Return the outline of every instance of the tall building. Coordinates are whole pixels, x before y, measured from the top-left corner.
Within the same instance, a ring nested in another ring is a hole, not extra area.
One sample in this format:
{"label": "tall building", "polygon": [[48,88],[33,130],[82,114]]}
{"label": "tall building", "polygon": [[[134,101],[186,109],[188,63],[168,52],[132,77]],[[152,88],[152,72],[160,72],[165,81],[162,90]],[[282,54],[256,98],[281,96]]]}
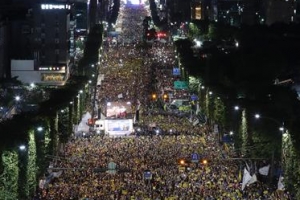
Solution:
{"label": "tall building", "polygon": [[9,62],[8,51],[7,52],[8,46],[8,26],[6,20],[2,20],[4,21],[0,21],[0,80],[1,78],[5,78],[10,74],[8,71]]}
{"label": "tall building", "polygon": [[20,58],[29,57],[30,47],[29,42],[30,38],[29,25],[31,20],[27,21],[30,17],[30,7],[24,2],[19,1],[15,2],[14,0],[9,1],[0,1],[0,78],[11,78],[10,63],[10,58],[14,56]]}
{"label": "tall building", "polygon": [[195,15],[201,10],[201,19],[212,21],[216,21],[221,23],[235,26],[239,26],[242,24],[252,25],[257,24],[264,24],[269,25],[280,22],[281,23],[299,22],[300,16],[298,13],[300,13],[300,0],[234,0],[192,0],[191,9],[192,7],[192,19],[199,19],[199,14]]}
{"label": "tall building", "polygon": [[18,79],[24,83],[31,83],[31,82],[48,85],[63,85],[69,76],[70,69],[72,66],[71,59],[74,54],[74,33],[75,23],[71,11],[71,4],[58,2],[60,3],[37,3],[32,6],[32,16],[27,23],[29,23],[28,27],[23,26],[25,35],[29,31],[32,37],[27,40],[23,35],[22,40],[28,41],[28,47],[22,48],[28,51],[30,56],[31,51],[31,57],[20,57],[13,56],[11,62],[11,76],[18,76]]}
{"label": "tall building", "polygon": [[191,19],[194,20],[202,20],[204,19],[203,12],[203,8],[202,3],[200,0],[198,1],[192,1],[191,4]]}
{"label": "tall building", "polygon": [[266,14],[266,24],[269,25],[280,22],[283,23],[288,23],[293,22],[295,21],[296,9],[297,6],[296,1],[292,0],[284,0],[286,1],[278,0],[268,0],[266,4],[265,12]]}
{"label": "tall building", "polygon": [[87,2],[75,2],[74,5],[74,11],[76,22],[76,35],[78,36],[82,35],[86,35],[87,34],[89,29],[88,20],[88,6]]}
{"label": "tall building", "polygon": [[183,1],[179,0],[166,0],[166,4],[168,11],[168,17],[170,21],[179,22],[190,21],[191,17],[191,0],[187,0]]}
{"label": "tall building", "polygon": [[29,83],[33,82],[48,85],[63,85],[68,78],[70,73],[72,72],[76,48],[75,45],[76,30],[82,31],[80,36],[85,36],[93,24],[99,23],[97,16],[98,7],[98,0],[4,0],[0,0],[0,77],[18,77],[19,80],[25,83]]}

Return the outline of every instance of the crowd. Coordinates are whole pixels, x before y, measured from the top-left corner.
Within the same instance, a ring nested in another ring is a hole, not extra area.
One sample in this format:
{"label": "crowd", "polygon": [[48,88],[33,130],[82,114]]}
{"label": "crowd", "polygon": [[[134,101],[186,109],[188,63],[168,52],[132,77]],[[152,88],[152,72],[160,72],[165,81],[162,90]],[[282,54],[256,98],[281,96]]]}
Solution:
{"label": "crowd", "polygon": [[[61,171],[60,175],[56,177],[46,186],[41,188],[38,198],[42,200],[68,200],[72,199],[87,200],[225,200],[290,199],[287,193],[280,193],[275,191],[262,182],[256,182],[248,186],[243,191],[241,186],[242,178],[240,174],[242,166],[240,162],[224,158],[234,155],[230,145],[226,148],[219,141],[218,135],[213,133],[211,125],[206,124],[193,126],[188,117],[180,117],[176,115],[158,112],[150,112],[144,109],[140,118],[139,125],[150,129],[155,128],[171,133],[166,135],[154,134],[150,136],[144,135],[137,135],[121,137],[96,136],[75,138],[70,140],[65,146],[63,151],[51,163],[52,169],[49,173]],[[142,27],[139,23],[147,13],[141,6],[135,7],[125,7],[121,11],[121,23],[116,24],[122,28],[118,45],[108,47],[104,52],[101,71],[105,76],[99,89],[99,97],[103,107],[107,101],[130,101],[134,102],[138,99],[145,108],[151,102],[151,92],[156,91],[158,96],[164,94],[170,87],[173,92],[173,81],[177,79],[172,74],[172,69],[176,63],[173,46],[168,43],[154,42],[150,49],[146,51],[139,47],[139,39],[142,35]],[[173,93],[176,98],[182,98],[188,95],[186,91]],[[116,164],[116,171],[111,171],[108,165],[112,162]],[[199,160],[193,161],[190,156],[196,152],[199,156]],[[124,41],[130,36],[130,44]]]}
{"label": "crowd", "polygon": [[[214,135],[206,125],[201,128],[195,129],[194,134],[186,134],[182,133],[178,135],[160,136],[161,135],[116,138],[95,136],[90,138],[79,138],[70,141],[66,146],[61,158],[56,160],[54,163],[55,168],[64,169],[61,176],[53,180],[51,184],[42,191],[41,199],[76,199],[103,200],[128,199],[141,200],[152,199],[156,200],[175,199],[189,200],[216,199],[224,200],[241,199],[288,199],[288,196],[280,196],[268,188],[266,184],[257,182],[247,187],[242,192],[241,185],[241,178],[239,174],[240,167],[237,162],[229,160],[223,159],[222,154],[226,153],[230,154],[230,150],[225,151],[222,145],[219,144],[216,135]],[[179,127],[188,130],[191,125],[175,118],[170,120]],[[117,163],[117,174],[110,174],[107,167],[110,162]],[[197,153],[201,156],[199,162],[195,163],[191,162],[190,157],[192,153]],[[168,125],[170,121],[169,117],[160,116],[159,125]],[[144,171],[150,171],[152,176],[151,180],[144,179]],[[207,160],[207,163],[202,163],[202,159]],[[179,161],[184,159],[184,164]]]}

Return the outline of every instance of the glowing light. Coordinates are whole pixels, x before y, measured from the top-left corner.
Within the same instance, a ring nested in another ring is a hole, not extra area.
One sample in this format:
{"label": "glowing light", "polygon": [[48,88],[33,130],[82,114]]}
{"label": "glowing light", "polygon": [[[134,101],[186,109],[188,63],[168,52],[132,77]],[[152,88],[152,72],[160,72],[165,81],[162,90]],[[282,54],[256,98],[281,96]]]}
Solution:
{"label": "glowing light", "polygon": [[185,161],[184,160],[180,160],[179,164],[180,163],[182,165],[186,164],[185,163]]}
{"label": "glowing light", "polygon": [[144,1],[146,0],[123,0],[124,3],[132,4],[135,5],[144,4]]}

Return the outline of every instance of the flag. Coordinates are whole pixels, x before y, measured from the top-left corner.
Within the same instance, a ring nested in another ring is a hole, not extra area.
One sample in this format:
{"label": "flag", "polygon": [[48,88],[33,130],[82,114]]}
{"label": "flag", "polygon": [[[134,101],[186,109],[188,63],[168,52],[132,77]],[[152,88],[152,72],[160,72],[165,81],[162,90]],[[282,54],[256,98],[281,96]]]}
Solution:
{"label": "flag", "polygon": [[200,107],[198,103],[197,106],[195,114],[197,115],[200,111]]}
{"label": "flag", "polygon": [[269,165],[259,168],[259,173],[262,175],[267,176],[269,172],[270,165]]}
{"label": "flag", "polygon": [[278,185],[277,189],[283,191],[281,190],[285,190],[285,187],[283,181],[284,177],[282,176],[280,176],[278,181]]}
{"label": "flag", "polygon": [[44,188],[46,181],[45,179],[41,179],[39,182],[39,187],[40,189],[44,189]]}
{"label": "flag", "polygon": [[244,168],[244,171],[242,183],[242,189],[243,191],[245,187],[251,179],[252,178],[250,174],[247,170],[248,169]]}
{"label": "flag", "polygon": [[193,122],[193,126],[197,125],[199,123],[199,119],[198,118],[194,121]]}
{"label": "flag", "polygon": [[245,160],[246,168],[249,172],[250,171],[250,167],[246,161]]}
{"label": "flag", "polygon": [[251,178],[247,184],[248,185],[252,184],[253,183],[257,182],[257,178],[256,174],[253,174]]}
{"label": "flag", "polygon": [[53,178],[57,178],[61,176],[59,175],[61,175],[63,171],[61,170],[57,172],[53,172],[52,175],[53,173]]}

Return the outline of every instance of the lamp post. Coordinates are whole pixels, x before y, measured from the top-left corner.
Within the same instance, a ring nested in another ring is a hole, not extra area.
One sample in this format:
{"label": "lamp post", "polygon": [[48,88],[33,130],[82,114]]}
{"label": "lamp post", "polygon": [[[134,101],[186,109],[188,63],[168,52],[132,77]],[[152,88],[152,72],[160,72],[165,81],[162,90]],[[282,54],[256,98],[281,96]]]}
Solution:
{"label": "lamp post", "polygon": [[[280,127],[278,128],[281,133],[281,156],[280,163],[281,161],[280,165],[282,166],[282,156],[283,152],[282,145],[284,134],[287,131],[284,126],[284,122],[281,122],[276,119],[269,117],[265,116],[261,116],[261,115],[257,113],[253,116],[257,119],[261,119],[259,118],[265,119],[271,121],[275,123]],[[274,172],[274,160],[275,152],[273,148],[272,153],[271,159],[270,176],[270,182],[271,184],[272,180]]]}

